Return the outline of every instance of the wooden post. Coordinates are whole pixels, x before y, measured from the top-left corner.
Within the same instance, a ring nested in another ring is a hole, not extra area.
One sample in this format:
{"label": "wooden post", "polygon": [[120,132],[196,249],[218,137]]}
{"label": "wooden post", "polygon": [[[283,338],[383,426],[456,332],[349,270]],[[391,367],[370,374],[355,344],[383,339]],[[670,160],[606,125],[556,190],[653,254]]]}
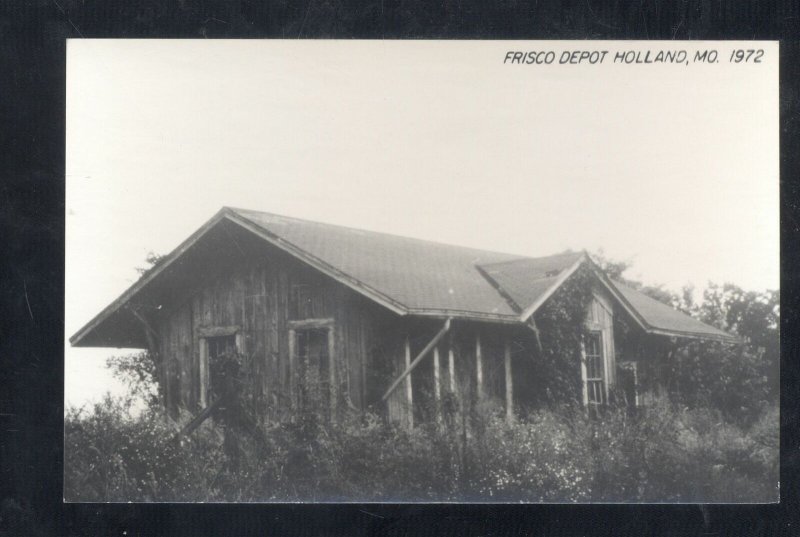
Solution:
{"label": "wooden post", "polygon": [[[405,378],[406,399],[408,422],[409,428],[412,428],[414,424],[413,415],[413,394],[411,373],[409,372]],[[405,365],[406,369],[409,369],[411,365],[411,357],[410,342],[408,336],[406,336],[405,343]]]}
{"label": "wooden post", "polygon": [[438,347],[435,347],[433,353],[434,380],[434,397],[437,402],[441,399],[440,376],[440,362],[439,351]]}
{"label": "wooden post", "polygon": [[504,359],[505,381],[506,414],[506,418],[509,423],[513,422],[514,417],[513,400],[513,382],[510,345],[507,338],[504,343]]}
{"label": "wooden post", "polygon": [[208,375],[209,371],[208,354],[208,341],[204,338],[199,338],[199,401],[202,408],[206,407],[208,403]]}
{"label": "wooden post", "polygon": [[449,382],[449,386],[451,393],[455,394],[456,390],[455,367],[454,361],[453,338],[451,332],[448,347],[448,360]]}
{"label": "wooden post", "polygon": [[296,334],[295,330],[291,329],[289,331],[289,342],[288,340],[289,353],[288,392],[289,390],[290,403],[292,410],[297,410],[296,386],[295,385],[296,381],[295,377],[296,373],[296,358],[295,354],[296,338]]}
{"label": "wooden post", "polygon": [[435,412],[437,421],[440,421],[442,417],[441,406],[441,397],[440,374],[440,366],[439,351],[438,346],[434,348],[433,354],[434,382]]}
{"label": "wooden post", "polygon": [[246,355],[246,340],[244,331],[237,331],[235,334],[235,352],[241,355]]}
{"label": "wooden post", "polygon": [[335,351],[335,332],[334,327],[329,327],[327,332],[328,338],[329,383],[330,411],[331,421],[334,421],[336,416],[337,388],[336,384]]}
{"label": "wooden post", "polygon": [[584,406],[588,406],[588,384],[587,380],[586,353],[585,342],[581,340],[581,369],[582,391],[582,398]]}
{"label": "wooden post", "polygon": [[480,333],[476,333],[476,346],[475,350],[476,362],[476,375],[477,395],[479,400],[483,399],[484,395],[483,379],[482,356]]}

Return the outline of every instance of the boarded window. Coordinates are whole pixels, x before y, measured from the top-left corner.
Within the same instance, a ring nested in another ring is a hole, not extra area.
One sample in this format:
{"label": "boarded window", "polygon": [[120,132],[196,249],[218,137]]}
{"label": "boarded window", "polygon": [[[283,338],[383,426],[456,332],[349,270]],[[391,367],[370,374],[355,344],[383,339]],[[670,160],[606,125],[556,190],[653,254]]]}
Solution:
{"label": "boarded window", "polygon": [[208,347],[208,358],[210,366],[210,392],[218,396],[221,390],[224,390],[222,383],[223,378],[216,378],[215,373],[219,373],[219,369],[214,365],[218,360],[226,356],[231,356],[237,352],[235,335],[226,335],[206,338],[206,343]]}
{"label": "boarded window", "polygon": [[585,384],[588,404],[603,405],[606,401],[605,370],[605,360],[603,348],[602,332],[593,331],[588,333],[585,342],[585,365],[586,369]]}
{"label": "boarded window", "polygon": [[332,381],[334,374],[332,361],[333,330],[328,327],[315,327],[311,328],[294,328],[294,346],[295,360],[298,370],[298,404],[301,409],[311,404],[334,404],[334,392],[332,388]]}
{"label": "boarded window", "polygon": [[211,337],[206,338],[206,342],[208,346],[208,354],[210,361],[222,356],[232,354],[236,352],[236,339],[234,334],[230,335]]}
{"label": "boarded window", "polygon": [[201,407],[205,407],[214,396],[218,395],[215,390],[215,386],[219,387],[220,380],[212,377],[211,372],[216,369],[210,366],[224,356],[233,354],[240,351],[237,347],[237,339],[235,333],[225,335],[201,337],[199,341],[200,347],[199,376],[199,386],[198,401]]}

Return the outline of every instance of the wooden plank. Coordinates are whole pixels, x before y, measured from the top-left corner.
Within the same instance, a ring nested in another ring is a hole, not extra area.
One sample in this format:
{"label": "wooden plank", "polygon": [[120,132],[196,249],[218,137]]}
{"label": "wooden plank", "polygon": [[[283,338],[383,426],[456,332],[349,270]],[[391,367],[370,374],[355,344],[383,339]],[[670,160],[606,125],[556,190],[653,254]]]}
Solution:
{"label": "wooden plank", "polygon": [[219,337],[233,335],[241,332],[241,326],[202,326],[197,328],[197,335],[202,338],[213,337]]}
{"label": "wooden plank", "polygon": [[296,320],[288,321],[288,325],[291,329],[312,328],[328,328],[334,325],[334,318],[318,318],[316,319],[312,319]]}
{"label": "wooden plank", "polygon": [[296,372],[295,341],[295,330],[289,329],[288,346],[289,350],[288,357],[288,388],[292,410],[297,410],[297,402],[296,393],[297,389],[296,384],[297,379],[295,378]]}
{"label": "wooden plank", "polygon": [[450,392],[454,394],[456,393],[456,383],[455,364],[453,344],[453,334],[451,333],[449,338],[448,347],[448,361],[449,383]]}
{"label": "wooden plank", "polygon": [[438,346],[434,347],[433,354],[434,381],[434,396],[437,403],[440,401],[441,397],[440,374],[440,361],[439,350]]}
{"label": "wooden plank", "polygon": [[382,398],[384,402],[388,397],[397,387],[403,379],[407,377],[418,364],[435,346],[444,335],[449,331],[451,323],[451,319],[448,318],[443,327],[416,357],[413,361],[410,361],[410,349],[407,338],[406,341],[406,349],[409,359],[407,362],[405,371],[393,382]]}
{"label": "wooden plank", "polygon": [[199,399],[201,407],[206,407],[208,400],[208,379],[209,375],[208,368],[208,345],[206,339],[200,338],[198,342],[199,346]]}
{"label": "wooden plank", "polygon": [[584,406],[588,406],[588,390],[587,377],[586,356],[586,352],[585,343],[581,340],[581,369],[582,391],[582,398]]}
{"label": "wooden plank", "polygon": [[513,381],[511,355],[511,350],[507,337],[504,341],[504,360],[505,384],[506,419],[510,424],[514,419],[513,394]]}
{"label": "wooden plank", "polygon": [[247,354],[246,341],[245,337],[244,332],[240,331],[235,333],[235,346],[237,354],[245,355]]}
{"label": "wooden plank", "polygon": [[223,398],[218,398],[206,407],[185,426],[178,433],[175,438],[179,440],[183,437],[190,434],[200,426],[213,412],[222,402]]}
{"label": "wooden plank", "polygon": [[480,333],[476,332],[475,354],[476,366],[476,381],[477,395],[480,400],[484,397],[483,371],[482,358],[482,350]]}
{"label": "wooden plank", "polygon": [[337,397],[336,388],[335,345],[335,332],[334,327],[328,327],[328,351],[329,373],[329,379],[330,387],[329,391],[330,397],[330,411],[331,421],[335,420],[336,414],[336,405]]}
{"label": "wooden plank", "polygon": [[404,354],[406,371],[405,376],[405,384],[407,413],[407,417],[409,428],[413,428],[414,423],[413,408],[413,395],[411,371],[411,357],[410,342],[408,337],[406,337],[404,345]]}

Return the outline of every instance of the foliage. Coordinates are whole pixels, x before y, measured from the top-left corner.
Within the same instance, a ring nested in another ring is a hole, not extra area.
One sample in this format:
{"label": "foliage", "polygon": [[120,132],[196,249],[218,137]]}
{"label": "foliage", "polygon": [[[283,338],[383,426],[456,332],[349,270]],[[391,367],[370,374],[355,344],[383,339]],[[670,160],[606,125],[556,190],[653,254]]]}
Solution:
{"label": "foliage", "polygon": [[157,367],[152,354],[146,351],[126,355],[109,357],[106,361],[106,365],[114,377],[125,383],[128,388],[128,400],[136,399],[142,402],[146,408],[157,410],[163,406],[163,389],[157,381]]}
{"label": "foliage", "polygon": [[[342,404],[332,416],[326,385],[314,368],[300,368],[299,408],[290,421],[271,421],[259,415],[258,395],[250,382],[252,361],[239,354],[224,355],[210,364],[217,397],[225,397],[227,403],[185,441],[174,441],[179,424],[163,414],[155,381],[155,364],[147,353],[109,359],[109,368],[132,388],[130,393],[147,401],[146,410],[135,416],[129,411],[135,397],[118,400],[107,398],[88,413],[71,408],[65,422],[65,496],[71,501],[446,501],[459,500],[519,502],[566,501],[692,501],[715,502],[774,501],[777,495],[778,457],[777,363],[778,293],[747,293],[733,285],[709,286],[698,305],[689,286],[679,295],[668,295],[658,286],[647,291],[705,321],[742,336],[744,345],[681,341],[669,354],[662,371],[671,397],[637,410],[612,405],[590,415],[580,405],[580,348],[587,305],[591,297],[591,273],[579,270],[535,316],[538,405],[513,423],[507,423],[503,411],[490,400],[475,401],[471,394],[445,394],[446,416],[406,431],[370,412],[359,413]],[[611,272],[621,276],[627,264],[608,261]],[[629,330],[618,322],[618,344],[623,342]]]}
{"label": "foliage", "polygon": [[145,259],[147,266],[143,267],[137,267],[135,270],[139,273],[140,277],[144,277],[148,274],[154,269],[166,260],[167,256],[162,254],[158,254],[151,251],[149,251]]}
{"label": "foliage", "polygon": [[630,266],[630,262],[609,260],[601,251],[594,255],[598,263],[610,276],[702,321],[741,338],[743,345],[724,345],[716,343],[679,341],[677,350],[666,364],[667,383],[677,401],[689,405],[708,405],[745,425],[755,419],[765,405],[776,403],[779,395],[779,342],[780,292],[775,290],[747,291],[732,283],[718,284],[709,282],[699,303],[695,301],[693,285],[685,285],[679,294],[668,291],[661,286],[644,286],[641,282],[627,279],[622,275]]}
{"label": "foliage", "polygon": [[745,424],[752,422],[769,403],[776,402],[773,392],[777,387],[772,385],[763,357],[745,346],[735,346],[709,342],[691,342],[676,351],[665,372],[665,381],[671,392],[675,401],[690,407],[707,406],[716,409],[730,419]]}
{"label": "foliage", "polygon": [[[492,405],[476,405],[465,421],[457,420],[449,427],[434,422],[420,425],[409,432],[370,414],[347,413],[333,423],[323,420],[262,424],[260,441],[222,420],[202,427],[182,443],[174,442],[175,427],[158,414],[147,412],[131,418],[119,403],[108,398],[89,413],[69,411],[66,422],[65,496],[72,501],[401,501],[446,501],[459,500],[531,502],[552,501],[775,501],[777,493],[778,467],[778,411],[768,406],[750,428],[739,427],[708,407],[686,410],[667,402],[634,413],[622,408],[611,408],[592,418],[579,407],[538,411],[510,425]],[[235,443],[236,453],[225,443]]]}
{"label": "foliage", "polygon": [[528,415],[526,419],[510,425],[500,417],[494,417],[486,433],[476,443],[482,445],[481,470],[474,479],[481,498],[495,501],[558,502],[577,502],[590,500],[592,489],[591,461],[592,455],[589,444],[582,442],[582,437],[576,434],[568,420],[551,411],[539,411]]}
{"label": "foliage", "polygon": [[213,464],[219,446],[206,435],[199,435],[183,446],[175,442],[175,430],[162,415],[148,411],[132,417],[127,402],[107,396],[88,413],[77,409],[69,409],[65,418],[65,497],[71,501],[127,501],[133,499],[141,501],[159,501],[203,499],[208,479],[205,470]]}
{"label": "foliage", "polygon": [[778,394],[779,363],[780,357],[779,343],[780,293],[776,290],[768,290],[764,292],[746,291],[733,284],[727,283],[721,286],[710,282],[703,294],[703,303],[697,307],[697,316],[702,320],[719,328],[738,335],[744,340],[746,351],[750,356],[752,361],[759,362],[756,368],[766,380],[771,398],[777,400]]}
{"label": "foliage", "polygon": [[686,311],[682,302],[683,295],[676,294],[666,289],[661,284],[655,285],[646,285],[639,281],[625,277],[624,274],[634,263],[630,260],[615,260],[607,257],[602,249],[596,252],[592,256],[595,261],[608,277],[635,289],[652,298],[682,311]]}
{"label": "foliage", "polygon": [[550,300],[534,315],[537,340],[541,346],[536,358],[537,366],[535,393],[541,394],[541,403],[559,404],[568,401],[575,402],[580,400],[581,390],[580,368],[581,352],[581,344],[585,331],[584,321],[591,298],[591,282],[593,277],[589,271],[582,268],[566,281]]}

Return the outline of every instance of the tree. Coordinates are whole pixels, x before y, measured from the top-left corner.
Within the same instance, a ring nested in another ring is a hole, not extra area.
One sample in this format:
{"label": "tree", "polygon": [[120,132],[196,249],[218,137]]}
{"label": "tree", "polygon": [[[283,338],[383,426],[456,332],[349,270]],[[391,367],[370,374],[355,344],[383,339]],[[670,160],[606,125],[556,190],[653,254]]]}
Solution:
{"label": "tree", "polygon": [[682,296],[665,289],[663,285],[645,285],[639,281],[625,277],[624,274],[633,264],[632,260],[615,260],[607,257],[601,248],[592,255],[593,259],[609,278],[636,289],[652,298],[670,306],[682,309]]}
{"label": "tree", "polygon": [[770,398],[776,400],[778,395],[780,349],[779,351],[780,290],[767,290],[763,292],[746,291],[731,282],[720,285],[710,282],[703,294],[703,302],[697,307],[697,317],[702,321],[739,336],[743,339],[746,348],[761,364],[760,370],[768,385]]}
{"label": "tree", "polygon": [[[164,400],[163,387],[158,381],[157,366],[153,355],[147,351],[143,351],[122,356],[111,356],[106,361],[106,367],[111,370],[113,376],[123,382],[128,388],[127,405],[132,405],[137,400],[141,401],[147,409],[156,410],[162,409]],[[149,251],[145,259],[148,266],[136,268],[142,278],[164,261],[166,256]]]}
{"label": "tree", "polygon": [[136,271],[140,274],[140,278],[151,272],[154,268],[158,266],[165,261],[167,256],[149,251],[145,259],[148,266],[142,267],[136,267]]}
{"label": "tree", "polygon": [[109,357],[106,361],[106,365],[111,371],[114,377],[123,382],[129,388],[126,400],[129,406],[134,404],[137,400],[142,402],[146,408],[153,410],[160,410],[163,405],[163,390],[157,379],[156,364],[151,354],[146,351],[126,355]]}
{"label": "tree", "polygon": [[625,278],[624,273],[632,266],[632,262],[608,259],[601,250],[593,255],[597,263],[612,279],[630,286],[703,322],[740,337],[744,344],[739,346],[694,343],[685,345],[670,364],[672,380],[681,388],[685,401],[694,404],[703,400],[725,411],[741,415],[752,415],[753,408],[766,401],[777,402],[779,382],[779,340],[780,294],[778,290],[746,291],[732,283],[719,284],[709,282],[700,302],[695,301],[695,287],[688,283],[677,293],[669,291],[661,285],[647,286],[636,280]]}

